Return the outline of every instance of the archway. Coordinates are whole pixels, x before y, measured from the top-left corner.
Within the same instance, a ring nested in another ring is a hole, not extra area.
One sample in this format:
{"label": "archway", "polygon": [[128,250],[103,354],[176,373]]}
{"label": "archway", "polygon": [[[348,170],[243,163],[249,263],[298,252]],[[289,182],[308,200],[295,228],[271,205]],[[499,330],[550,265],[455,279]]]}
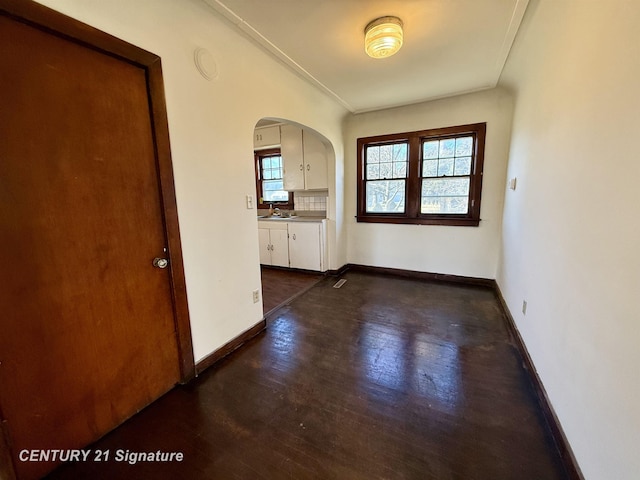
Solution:
{"label": "archway", "polygon": [[329,270],[330,261],[329,256],[331,209],[333,200],[331,196],[333,177],[335,154],[330,141],[316,131],[298,123],[276,118],[262,118],[256,125],[254,132],[254,172],[256,180],[256,198],[262,283],[263,305],[265,314],[279,306],[312,286]]}

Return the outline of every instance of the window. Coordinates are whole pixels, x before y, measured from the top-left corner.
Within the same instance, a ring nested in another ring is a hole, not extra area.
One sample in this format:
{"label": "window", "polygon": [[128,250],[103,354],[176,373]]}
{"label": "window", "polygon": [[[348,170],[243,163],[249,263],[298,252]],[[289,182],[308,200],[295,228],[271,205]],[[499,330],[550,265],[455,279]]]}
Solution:
{"label": "window", "polygon": [[293,193],[284,190],[283,171],[283,164],[280,149],[269,149],[255,152],[255,166],[257,190],[257,195],[261,204],[274,204],[272,206],[287,209],[293,209]]}
{"label": "window", "polygon": [[478,226],[479,220],[486,123],[476,124],[406,133],[363,138],[358,138],[358,222],[425,224],[444,225]]}

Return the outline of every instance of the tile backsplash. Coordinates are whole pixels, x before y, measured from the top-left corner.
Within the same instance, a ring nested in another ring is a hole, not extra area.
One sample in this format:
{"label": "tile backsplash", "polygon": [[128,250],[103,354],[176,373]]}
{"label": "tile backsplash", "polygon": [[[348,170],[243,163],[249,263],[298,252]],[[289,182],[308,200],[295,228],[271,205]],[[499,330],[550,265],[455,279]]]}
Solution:
{"label": "tile backsplash", "polygon": [[327,211],[327,194],[324,192],[294,192],[294,209],[297,211]]}

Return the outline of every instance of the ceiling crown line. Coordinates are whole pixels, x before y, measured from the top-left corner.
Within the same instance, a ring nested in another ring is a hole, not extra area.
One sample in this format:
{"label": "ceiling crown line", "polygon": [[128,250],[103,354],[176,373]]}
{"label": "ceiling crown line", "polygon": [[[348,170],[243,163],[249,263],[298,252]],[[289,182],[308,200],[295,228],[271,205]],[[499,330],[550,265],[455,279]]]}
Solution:
{"label": "ceiling crown line", "polygon": [[243,34],[290,69],[294,73],[336,101],[350,112],[355,114],[355,109],[346,101],[335,92],[320,81],[309,72],[270,41],[252,26],[218,0],[201,0],[207,5],[237,28]]}

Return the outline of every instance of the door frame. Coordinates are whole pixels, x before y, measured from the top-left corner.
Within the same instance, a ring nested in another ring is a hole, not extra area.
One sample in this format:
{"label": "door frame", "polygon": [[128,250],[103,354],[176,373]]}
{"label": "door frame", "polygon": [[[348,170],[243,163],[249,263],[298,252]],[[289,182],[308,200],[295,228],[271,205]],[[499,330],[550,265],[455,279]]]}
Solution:
{"label": "door frame", "polygon": [[[127,62],[145,70],[147,83],[152,133],[155,143],[155,157],[161,196],[160,200],[170,268],[170,284],[180,371],[180,382],[184,384],[195,377],[195,368],[182,253],[169,136],[161,61],[160,57],[154,54],[49,8],[29,0],[0,0],[0,14],[17,21],[80,44],[86,47]],[[0,461],[11,458],[10,445],[0,404]],[[0,476],[8,475],[9,480],[16,477],[11,464],[7,471],[0,464]]]}

